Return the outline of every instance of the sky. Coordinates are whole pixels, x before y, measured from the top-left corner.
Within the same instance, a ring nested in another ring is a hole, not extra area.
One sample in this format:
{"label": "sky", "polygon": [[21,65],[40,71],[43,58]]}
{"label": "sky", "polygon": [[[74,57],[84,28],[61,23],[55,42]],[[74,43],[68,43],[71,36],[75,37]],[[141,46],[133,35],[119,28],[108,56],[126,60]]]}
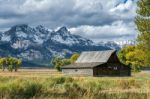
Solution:
{"label": "sky", "polygon": [[42,25],[50,29],[58,29],[59,27],[66,26],[69,30],[71,33],[83,36],[84,37],[88,38],[96,42],[105,41],[127,40],[133,40],[136,38],[137,32],[136,27],[134,23],[134,19],[136,15],[136,11],[137,7],[136,4],[137,0],[0,0],[0,31],[3,31],[15,25],[20,24],[28,24],[29,26],[33,26]]}

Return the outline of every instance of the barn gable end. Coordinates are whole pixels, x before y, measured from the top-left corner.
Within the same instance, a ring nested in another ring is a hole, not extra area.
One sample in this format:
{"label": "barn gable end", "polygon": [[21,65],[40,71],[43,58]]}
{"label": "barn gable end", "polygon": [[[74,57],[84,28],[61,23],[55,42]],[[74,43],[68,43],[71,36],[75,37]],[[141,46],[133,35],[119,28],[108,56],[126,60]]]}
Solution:
{"label": "barn gable end", "polygon": [[112,53],[107,62],[108,63],[120,63],[120,61],[117,56],[116,51]]}

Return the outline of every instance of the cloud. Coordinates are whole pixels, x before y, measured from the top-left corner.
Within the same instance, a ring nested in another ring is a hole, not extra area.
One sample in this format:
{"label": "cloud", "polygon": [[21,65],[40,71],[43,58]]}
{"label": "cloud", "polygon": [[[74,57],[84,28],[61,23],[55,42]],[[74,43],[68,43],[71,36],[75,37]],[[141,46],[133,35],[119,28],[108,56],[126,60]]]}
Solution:
{"label": "cloud", "polygon": [[134,28],[134,24],[132,23],[123,23],[123,21],[118,21],[111,24],[112,25],[96,26],[82,26],[75,28],[70,28],[70,31],[74,34],[76,34],[81,35],[85,37],[90,38],[97,42],[100,41],[105,40],[103,41],[111,40],[109,41],[117,40],[121,40],[126,39],[126,38],[130,40],[130,39],[134,39],[136,36],[135,32],[137,32],[132,28]]}
{"label": "cloud", "polygon": [[[90,38],[94,40],[97,40],[96,35],[101,35],[101,37],[109,38],[113,38],[119,34],[119,32],[125,31],[126,35],[130,35],[131,33],[129,32],[135,32],[134,30],[135,26],[129,27],[133,23],[135,15],[137,14],[135,13],[136,7],[136,1],[132,0],[0,0],[0,29],[7,28],[16,24],[20,24],[24,23],[28,24],[32,26],[35,26],[40,24],[52,29],[54,29],[61,26],[67,26],[72,31],[77,31],[73,33],[76,33],[80,35],[84,34],[83,36]],[[104,34],[108,32],[111,28],[114,34],[115,32],[115,35],[108,35]],[[90,33],[94,33],[95,37]],[[100,34],[97,33],[101,30]],[[125,37],[125,34],[121,34],[124,35]],[[121,36],[117,36],[120,37],[121,39]],[[128,26],[125,25],[130,25]]]}
{"label": "cloud", "polygon": [[136,15],[136,9],[137,7],[135,1],[131,0],[126,0],[126,3],[122,3],[114,7],[109,10],[111,12],[109,13],[113,13],[111,14],[119,17],[120,17],[120,19],[124,20],[128,20],[133,21],[133,20]]}

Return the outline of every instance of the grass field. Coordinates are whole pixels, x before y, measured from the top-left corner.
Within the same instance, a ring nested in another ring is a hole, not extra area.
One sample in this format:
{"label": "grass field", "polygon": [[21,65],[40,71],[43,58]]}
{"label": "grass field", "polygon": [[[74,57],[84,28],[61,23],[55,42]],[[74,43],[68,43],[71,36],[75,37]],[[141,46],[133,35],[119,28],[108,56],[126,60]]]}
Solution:
{"label": "grass field", "polygon": [[58,71],[54,69],[19,69],[18,72],[10,72],[6,71],[4,72],[0,71],[0,76],[6,76],[21,77],[43,77],[46,78],[44,77],[57,76],[62,76],[64,75],[60,72],[56,72]]}
{"label": "grass field", "polygon": [[0,99],[31,99],[62,99],[150,99],[150,71],[143,71],[139,73],[135,73],[130,77],[86,77],[66,76],[59,72],[53,69],[21,69],[17,72],[6,72],[8,71],[2,72],[0,70]]}

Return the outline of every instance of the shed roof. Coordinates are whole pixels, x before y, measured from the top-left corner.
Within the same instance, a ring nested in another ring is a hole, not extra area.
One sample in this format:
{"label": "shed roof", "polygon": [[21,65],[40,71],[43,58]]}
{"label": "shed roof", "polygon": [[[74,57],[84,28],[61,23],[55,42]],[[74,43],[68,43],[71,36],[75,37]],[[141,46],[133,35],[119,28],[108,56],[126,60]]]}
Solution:
{"label": "shed roof", "polygon": [[80,56],[77,60],[76,63],[96,63],[94,62],[106,63],[110,57],[115,51],[116,50],[107,50],[103,51],[94,51],[82,52]]}

